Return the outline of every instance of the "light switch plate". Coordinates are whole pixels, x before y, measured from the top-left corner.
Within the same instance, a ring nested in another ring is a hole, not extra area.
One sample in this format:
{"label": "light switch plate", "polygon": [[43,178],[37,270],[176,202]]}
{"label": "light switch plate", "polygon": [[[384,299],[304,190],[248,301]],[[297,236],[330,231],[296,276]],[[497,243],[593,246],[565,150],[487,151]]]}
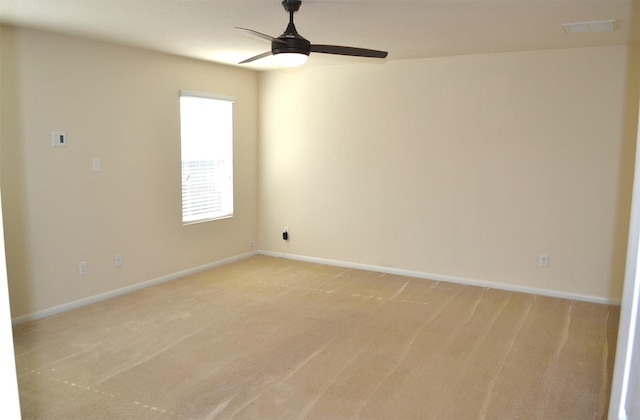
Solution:
{"label": "light switch plate", "polygon": [[65,132],[57,131],[53,131],[52,134],[52,146],[55,147],[62,147],[66,146],[67,141]]}

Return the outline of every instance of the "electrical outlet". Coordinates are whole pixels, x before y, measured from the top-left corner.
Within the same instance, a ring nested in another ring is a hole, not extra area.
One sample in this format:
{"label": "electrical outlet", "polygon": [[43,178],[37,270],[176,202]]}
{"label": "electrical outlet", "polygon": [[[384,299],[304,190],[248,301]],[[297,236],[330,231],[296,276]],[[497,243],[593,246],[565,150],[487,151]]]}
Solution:
{"label": "electrical outlet", "polygon": [[549,266],[549,255],[545,254],[540,254],[539,257],[539,267],[541,267],[545,268]]}
{"label": "electrical outlet", "polygon": [[289,238],[289,236],[288,227],[284,227],[282,235],[283,240],[287,241]]}
{"label": "electrical outlet", "polygon": [[88,271],[88,263],[84,261],[83,261],[79,263],[79,274],[82,275],[87,275]]}
{"label": "electrical outlet", "polygon": [[253,236],[250,236],[249,240],[249,244],[250,248],[253,248],[254,246],[254,240]]}
{"label": "electrical outlet", "polygon": [[123,263],[122,254],[120,253],[116,253],[115,255],[114,262],[116,267],[121,267]]}

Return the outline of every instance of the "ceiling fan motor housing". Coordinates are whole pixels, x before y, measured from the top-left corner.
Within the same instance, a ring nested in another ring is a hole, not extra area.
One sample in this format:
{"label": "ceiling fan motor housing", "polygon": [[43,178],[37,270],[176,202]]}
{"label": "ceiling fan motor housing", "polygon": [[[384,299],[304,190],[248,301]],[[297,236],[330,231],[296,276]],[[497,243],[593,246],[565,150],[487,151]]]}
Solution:
{"label": "ceiling fan motor housing", "polygon": [[306,39],[297,34],[285,33],[276,39],[284,41],[287,43],[272,41],[271,45],[273,54],[288,53],[295,53],[308,55],[310,54],[311,46],[310,42]]}

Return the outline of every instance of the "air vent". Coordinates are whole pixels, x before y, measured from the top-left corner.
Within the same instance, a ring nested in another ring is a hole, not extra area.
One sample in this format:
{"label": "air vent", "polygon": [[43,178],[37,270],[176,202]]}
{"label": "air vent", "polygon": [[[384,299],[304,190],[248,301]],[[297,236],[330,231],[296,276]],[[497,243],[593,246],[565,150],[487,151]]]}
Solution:
{"label": "air vent", "polygon": [[567,34],[574,34],[594,32],[612,32],[616,30],[615,19],[609,20],[593,21],[585,22],[567,23],[561,24]]}

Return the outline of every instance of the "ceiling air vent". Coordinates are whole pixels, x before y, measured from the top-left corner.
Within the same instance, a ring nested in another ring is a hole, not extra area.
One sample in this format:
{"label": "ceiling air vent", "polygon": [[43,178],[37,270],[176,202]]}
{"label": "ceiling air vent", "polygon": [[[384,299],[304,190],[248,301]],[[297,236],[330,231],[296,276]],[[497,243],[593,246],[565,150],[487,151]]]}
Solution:
{"label": "ceiling air vent", "polygon": [[612,32],[616,30],[615,19],[609,20],[591,21],[585,22],[567,23],[561,24],[567,34],[573,34],[595,32]]}

